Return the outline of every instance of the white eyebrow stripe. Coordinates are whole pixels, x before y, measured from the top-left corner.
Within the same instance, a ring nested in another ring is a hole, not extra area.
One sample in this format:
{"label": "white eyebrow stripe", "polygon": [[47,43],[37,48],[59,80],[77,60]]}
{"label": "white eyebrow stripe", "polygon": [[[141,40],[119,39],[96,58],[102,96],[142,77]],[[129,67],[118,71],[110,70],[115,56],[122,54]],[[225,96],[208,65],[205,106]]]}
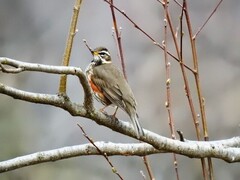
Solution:
{"label": "white eyebrow stripe", "polygon": [[107,54],[109,57],[110,55],[111,54],[107,51],[104,50],[100,51],[101,54],[101,52]]}

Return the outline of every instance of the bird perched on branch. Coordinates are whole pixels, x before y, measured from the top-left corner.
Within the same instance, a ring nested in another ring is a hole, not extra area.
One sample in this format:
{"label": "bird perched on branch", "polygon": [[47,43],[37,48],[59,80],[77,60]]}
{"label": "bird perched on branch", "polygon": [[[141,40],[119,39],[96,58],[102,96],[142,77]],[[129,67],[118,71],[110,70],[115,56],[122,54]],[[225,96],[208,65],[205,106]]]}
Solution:
{"label": "bird perched on branch", "polygon": [[90,50],[93,56],[93,59],[86,69],[86,75],[95,98],[105,106],[101,109],[103,112],[103,109],[110,105],[114,105],[117,106],[116,110],[113,116],[116,114],[117,108],[120,108],[128,114],[131,120],[137,135],[137,138],[144,135],[143,130],[139,123],[137,114],[136,109],[137,104],[134,96],[132,91],[123,74],[117,67],[112,64],[111,57],[109,51],[104,47],[99,47],[93,50]]}

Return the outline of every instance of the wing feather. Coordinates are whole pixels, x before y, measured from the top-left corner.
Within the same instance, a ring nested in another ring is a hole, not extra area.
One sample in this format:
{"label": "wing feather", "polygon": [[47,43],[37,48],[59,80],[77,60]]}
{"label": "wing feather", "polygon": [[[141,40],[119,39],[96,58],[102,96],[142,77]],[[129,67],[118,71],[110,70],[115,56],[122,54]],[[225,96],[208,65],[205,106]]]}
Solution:
{"label": "wing feather", "polygon": [[106,65],[101,65],[101,69],[97,65],[93,70],[93,76],[92,80],[96,86],[98,86],[106,97],[114,104],[119,107],[125,111],[129,114],[128,109],[127,111],[126,104],[127,104],[135,108],[136,106],[136,102],[134,98],[133,94],[122,73],[118,68],[111,64],[104,64]]}

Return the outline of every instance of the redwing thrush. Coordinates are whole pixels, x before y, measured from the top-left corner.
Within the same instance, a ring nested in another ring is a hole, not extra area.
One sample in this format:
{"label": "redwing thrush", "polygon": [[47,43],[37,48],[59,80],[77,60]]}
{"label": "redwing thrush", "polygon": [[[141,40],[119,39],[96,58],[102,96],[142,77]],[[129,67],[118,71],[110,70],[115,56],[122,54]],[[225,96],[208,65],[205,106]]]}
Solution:
{"label": "redwing thrush", "polygon": [[93,59],[86,69],[86,75],[95,98],[99,101],[106,107],[110,105],[114,105],[120,108],[128,114],[131,119],[134,128],[137,134],[138,138],[144,134],[143,130],[140,125],[138,121],[138,116],[136,110],[137,104],[132,91],[123,74],[118,68],[113,65],[111,61],[111,57],[109,51],[103,47],[99,47],[91,51],[93,55]]}

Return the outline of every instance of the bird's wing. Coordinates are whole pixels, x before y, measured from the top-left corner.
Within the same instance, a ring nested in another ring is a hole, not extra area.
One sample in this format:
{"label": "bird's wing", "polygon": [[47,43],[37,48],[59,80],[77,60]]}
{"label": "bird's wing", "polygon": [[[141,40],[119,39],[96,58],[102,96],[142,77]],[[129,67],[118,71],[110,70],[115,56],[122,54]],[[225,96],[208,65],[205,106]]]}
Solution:
{"label": "bird's wing", "polygon": [[119,88],[115,86],[114,87],[110,89],[108,88],[104,90],[104,95],[114,104],[124,110],[125,110],[126,106],[125,101],[124,102],[123,97]]}
{"label": "bird's wing", "polygon": [[[120,82],[125,86],[125,81],[125,80],[121,72],[116,67],[112,66],[112,67],[102,65],[100,69],[96,67],[95,66],[93,75],[94,73],[92,80],[95,85],[100,88],[103,93],[111,102],[124,110],[125,110],[126,106],[124,99],[124,93],[121,88],[120,88],[118,83]],[[123,80],[124,82],[122,82],[120,81]],[[113,69],[114,67],[114,71]]]}

